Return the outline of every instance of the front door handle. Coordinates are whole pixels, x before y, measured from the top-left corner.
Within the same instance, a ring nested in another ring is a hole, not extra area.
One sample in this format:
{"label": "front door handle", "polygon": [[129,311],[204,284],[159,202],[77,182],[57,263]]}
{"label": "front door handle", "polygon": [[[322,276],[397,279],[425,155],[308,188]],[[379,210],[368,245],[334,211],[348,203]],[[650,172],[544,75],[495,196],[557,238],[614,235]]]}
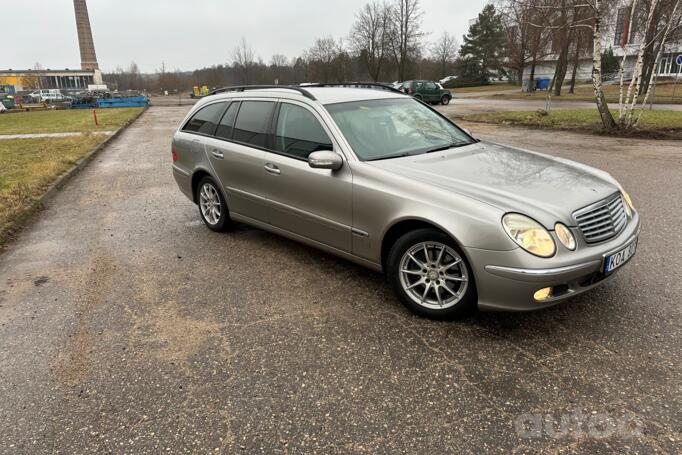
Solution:
{"label": "front door handle", "polygon": [[224,159],[224,153],[217,149],[213,149],[211,153],[216,159]]}
{"label": "front door handle", "polygon": [[272,174],[277,175],[281,174],[281,172],[279,168],[275,165],[271,163],[266,163],[264,167],[267,172]]}

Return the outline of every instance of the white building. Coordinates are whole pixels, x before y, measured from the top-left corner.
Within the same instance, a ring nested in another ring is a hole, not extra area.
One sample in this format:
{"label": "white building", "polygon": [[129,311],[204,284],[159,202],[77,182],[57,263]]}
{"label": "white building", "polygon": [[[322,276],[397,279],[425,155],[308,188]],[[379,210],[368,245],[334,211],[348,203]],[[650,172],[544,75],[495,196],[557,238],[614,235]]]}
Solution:
{"label": "white building", "polygon": [[[630,11],[629,2],[623,1],[620,7],[614,10],[612,15],[603,23],[602,34],[602,50],[613,49],[614,55],[622,58],[626,53],[625,72],[626,79],[631,77],[642,36],[641,31],[633,29],[630,37],[626,37],[628,23],[627,19]],[[681,65],[676,65],[676,57],[682,53],[682,42],[667,43],[656,68],[657,77],[670,77],[678,75],[682,69]],[[556,64],[559,56],[557,51],[552,49],[551,41],[546,50],[547,54],[536,63],[534,78],[544,77],[551,79],[554,75]],[[576,82],[591,82],[592,60],[592,50],[590,45],[588,50],[581,53],[576,74]],[[569,54],[569,61],[565,83],[569,82],[573,71],[572,50]],[[530,62],[525,65],[523,79],[529,79],[531,70]],[[615,75],[605,75],[605,79],[615,77]]]}

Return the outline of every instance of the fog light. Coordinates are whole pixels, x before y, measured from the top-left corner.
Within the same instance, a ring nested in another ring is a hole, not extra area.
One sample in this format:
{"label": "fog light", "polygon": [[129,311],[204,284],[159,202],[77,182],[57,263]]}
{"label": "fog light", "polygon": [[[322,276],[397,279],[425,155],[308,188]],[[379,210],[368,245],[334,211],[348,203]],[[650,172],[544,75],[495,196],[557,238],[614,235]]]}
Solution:
{"label": "fog light", "polygon": [[539,290],[534,293],[534,299],[537,301],[542,301],[547,299],[551,295],[552,289],[551,287],[547,287]]}

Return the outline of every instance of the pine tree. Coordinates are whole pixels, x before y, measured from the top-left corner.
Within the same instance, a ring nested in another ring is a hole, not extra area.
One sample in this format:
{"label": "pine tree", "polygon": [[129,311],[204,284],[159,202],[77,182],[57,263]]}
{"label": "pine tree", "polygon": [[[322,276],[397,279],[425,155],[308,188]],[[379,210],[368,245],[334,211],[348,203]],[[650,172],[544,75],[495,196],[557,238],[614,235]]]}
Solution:
{"label": "pine tree", "polygon": [[487,4],[478,16],[476,22],[471,25],[467,34],[463,38],[463,44],[460,49],[460,60],[459,65],[462,79],[472,81],[487,82],[490,77],[504,75],[503,62],[505,52],[506,38],[502,19],[492,4]]}

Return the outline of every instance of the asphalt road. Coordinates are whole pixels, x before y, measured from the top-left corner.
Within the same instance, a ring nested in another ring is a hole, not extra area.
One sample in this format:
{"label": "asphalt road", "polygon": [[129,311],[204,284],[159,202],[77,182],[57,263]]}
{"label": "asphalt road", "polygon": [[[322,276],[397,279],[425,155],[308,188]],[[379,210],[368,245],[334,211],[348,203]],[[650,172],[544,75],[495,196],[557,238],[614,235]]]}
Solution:
{"label": "asphalt road", "polygon": [[[477,92],[479,93],[468,93],[460,95],[455,95],[450,104],[446,106],[437,107],[449,115],[455,117],[460,117],[468,114],[507,111],[533,111],[546,108],[546,103],[545,98],[539,95],[517,100],[496,98],[489,93]],[[558,101],[554,98],[550,105],[550,110],[565,109],[596,109],[594,101]],[[673,110],[678,111],[682,110],[682,104],[653,104],[653,110]],[[613,104],[611,108],[617,108],[617,104]]]}
{"label": "asphalt road", "polygon": [[613,173],[632,194],[645,222],[638,254],[610,283],[550,310],[526,314],[482,314],[457,322],[437,322],[413,316],[400,305],[378,275],[326,254],[246,226],[222,235],[203,228],[196,208],[177,191],[170,172],[169,136],[188,107],[152,107],[61,192],[0,259],[0,453],[36,454],[49,453],[428,453],[680,453],[682,449],[681,239],[682,159],[679,142],[642,141],[469,125],[480,137],[526,146],[597,165]]}

